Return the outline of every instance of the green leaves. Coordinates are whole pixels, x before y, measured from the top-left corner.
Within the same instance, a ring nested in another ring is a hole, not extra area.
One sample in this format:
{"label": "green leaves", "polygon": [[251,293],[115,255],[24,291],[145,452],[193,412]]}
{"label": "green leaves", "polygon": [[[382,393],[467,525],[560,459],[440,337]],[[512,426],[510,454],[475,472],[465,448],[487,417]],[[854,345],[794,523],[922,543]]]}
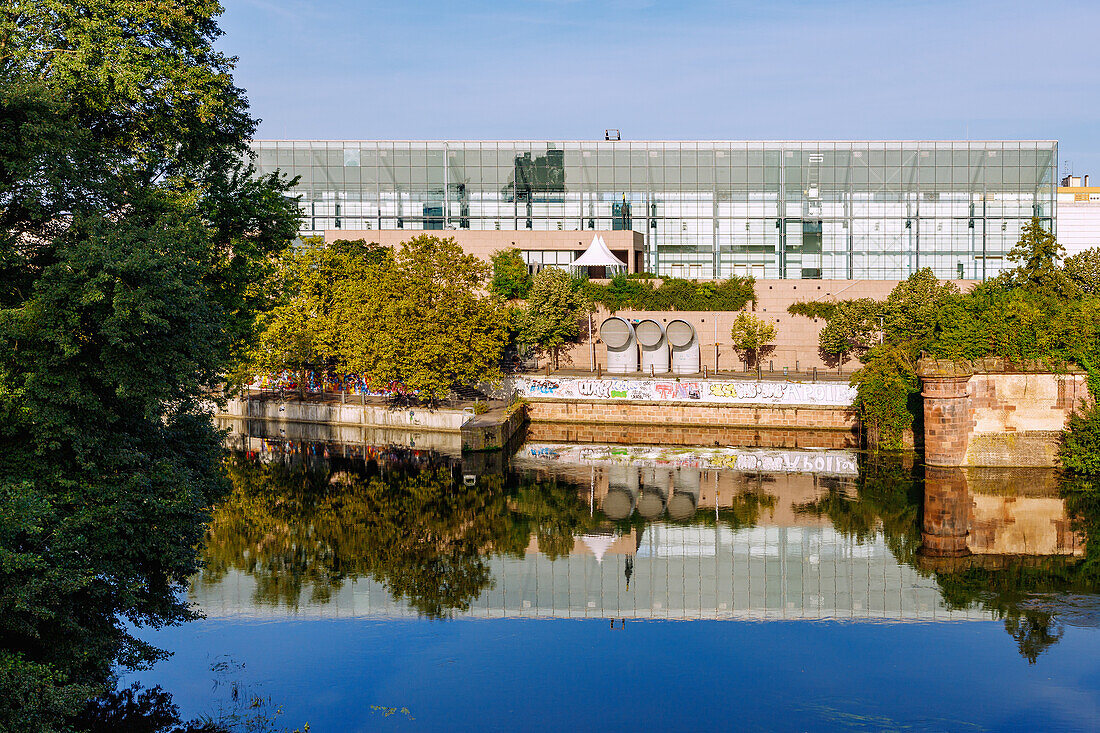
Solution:
{"label": "green leaves", "polygon": [[232,84],[232,60],[215,50],[217,2],[160,0],[14,0],[0,6],[0,635],[0,701],[16,700],[44,730],[109,679],[114,668],[153,660],[161,654],[131,635],[132,625],[177,623],[193,617],[178,593],[198,562],[194,551],[210,504],[224,489],[218,467],[220,441],[201,405],[253,334],[256,309],[269,302],[270,260],[296,235],[298,214],[285,177],[256,177],[247,160],[247,141],[256,127],[242,92]]}
{"label": "green leaves", "polygon": [[519,333],[519,345],[550,355],[556,369],[560,350],[568,344],[574,343],[582,335],[578,321],[587,315],[582,299],[573,289],[570,276],[562,270],[555,268],[546,268],[536,275],[528,297]]}
{"label": "green leaves", "polygon": [[776,334],[775,326],[747,312],[741,312],[737,316],[731,329],[731,337],[734,348],[746,352],[750,366],[755,364],[759,351],[774,341]]}
{"label": "green leaves", "polygon": [[342,368],[369,377],[374,384],[400,383],[427,400],[445,399],[455,385],[500,378],[499,364],[507,338],[509,316],[500,298],[486,294],[489,268],[479,258],[464,254],[455,241],[422,234],[404,243],[390,264],[378,267],[377,275],[352,284],[339,296],[340,345],[337,350]]}
{"label": "green leaves", "polygon": [[677,310],[738,311],[755,298],[753,278],[734,277],[718,283],[692,281],[668,277],[657,287],[650,281],[620,274],[605,285],[584,281],[575,284],[575,288],[580,289],[585,300],[592,303],[600,302],[612,312],[625,308],[641,310]]}
{"label": "green leaves", "polygon": [[430,401],[446,398],[455,385],[500,378],[499,364],[510,325],[510,315],[499,298],[485,294],[489,269],[477,258],[463,253],[454,240],[422,235],[403,243],[397,254],[363,242],[311,243],[287,255],[280,264],[279,302],[262,317],[262,327],[247,367],[263,372],[303,372],[314,368],[361,375],[375,385],[400,384]]}
{"label": "green leaves", "polygon": [[490,287],[491,292],[506,300],[526,297],[532,283],[532,278],[519,250],[514,248],[497,252],[492,258],[493,277]]}
{"label": "green leaves", "polygon": [[1020,239],[1007,256],[1009,260],[1019,264],[1015,270],[1007,274],[1009,280],[1016,285],[1037,291],[1060,295],[1071,296],[1078,294],[1077,287],[1058,264],[1064,253],[1064,248],[1058,244],[1054,235],[1044,227],[1042,220],[1035,216],[1022,230]]}
{"label": "green leaves", "polygon": [[1093,403],[1082,406],[1082,410],[1071,415],[1067,429],[1062,433],[1062,443],[1059,450],[1059,457],[1063,467],[1071,473],[1089,475],[1100,475],[1100,409]]}
{"label": "green leaves", "polygon": [[879,316],[882,312],[881,305],[872,299],[861,299],[841,301],[835,304],[825,326],[820,333],[819,338],[820,348],[827,354],[841,358],[850,352],[864,352],[872,346],[880,333]]}
{"label": "green leaves", "polygon": [[1100,295],[1100,247],[1093,247],[1066,259],[1064,263],[1064,271],[1073,283],[1086,295]]}

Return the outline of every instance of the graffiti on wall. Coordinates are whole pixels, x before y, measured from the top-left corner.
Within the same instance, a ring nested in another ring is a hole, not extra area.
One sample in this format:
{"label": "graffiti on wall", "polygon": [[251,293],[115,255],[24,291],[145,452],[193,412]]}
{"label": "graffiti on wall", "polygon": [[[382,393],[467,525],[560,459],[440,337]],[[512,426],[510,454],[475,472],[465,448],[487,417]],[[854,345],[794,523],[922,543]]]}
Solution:
{"label": "graffiti on wall", "polygon": [[518,466],[528,461],[538,464],[549,462],[556,464],[609,465],[628,465],[648,467],[687,467],[701,469],[722,469],[750,473],[805,473],[825,475],[858,475],[857,457],[852,451],[838,450],[796,450],[737,448],[692,448],[644,446],[556,444],[530,443],[524,446],[514,458]]}
{"label": "graffiti on wall", "polygon": [[372,396],[392,397],[397,396],[415,396],[419,394],[414,390],[410,390],[401,383],[393,382],[386,384],[373,384],[369,379],[353,374],[335,374],[330,372],[306,371],[301,385],[298,381],[299,375],[289,370],[277,373],[257,375],[248,387],[258,390],[280,390],[295,391],[302,387],[309,393],[325,392]]}
{"label": "graffiti on wall", "polygon": [[559,377],[555,378],[534,378],[522,377],[515,380],[515,387],[521,396],[534,399],[583,399],[690,402],[694,401],[733,404],[767,404],[847,407],[853,405],[856,395],[855,388],[843,383],[825,383],[762,381],[735,381],[635,379],[625,378],[611,379]]}

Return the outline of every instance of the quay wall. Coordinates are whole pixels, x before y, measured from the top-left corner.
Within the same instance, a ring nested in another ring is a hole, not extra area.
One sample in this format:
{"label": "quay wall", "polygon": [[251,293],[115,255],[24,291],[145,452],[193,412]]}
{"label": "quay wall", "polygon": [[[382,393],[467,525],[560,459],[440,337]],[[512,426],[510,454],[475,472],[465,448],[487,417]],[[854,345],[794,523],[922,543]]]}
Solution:
{"label": "quay wall", "polygon": [[280,402],[275,401],[234,399],[228,401],[223,416],[280,422],[319,423],[335,425],[364,425],[389,428],[429,430],[440,432],[459,432],[464,422],[471,416],[462,410],[429,410],[424,408],[394,409],[384,405],[341,403]]}
{"label": "quay wall", "polygon": [[662,379],[557,377],[523,378],[515,380],[514,389],[529,402],[529,440],[629,444],[725,445],[785,448],[853,448],[858,446],[858,418],[853,408],[855,391],[844,383],[758,382],[751,380]]}
{"label": "quay wall", "polygon": [[436,450],[450,455],[464,451],[494,451],[503,449],[526,421],[526,410],[521,406],[517,409],[500,408],[475,417],[471,410],[410,408],[398,409],[373,404],[280,402],[236,399],[228,401],[224,410],[216,412],[216,418],[235,434],[266,439],[351,444],[396,445]]}

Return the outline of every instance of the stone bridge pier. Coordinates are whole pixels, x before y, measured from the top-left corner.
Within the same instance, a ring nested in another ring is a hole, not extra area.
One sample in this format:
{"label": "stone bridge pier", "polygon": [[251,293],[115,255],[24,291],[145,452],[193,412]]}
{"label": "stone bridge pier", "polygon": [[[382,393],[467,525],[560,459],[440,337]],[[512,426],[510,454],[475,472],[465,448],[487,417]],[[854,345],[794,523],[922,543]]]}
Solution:
{"label": "stone bridge pier", "polygon": [[1057,370],[1037,361],[1014,363],[998,358],[953,361],[922,358],[917,369],[922,382],[925,463],[930,466],[961,466],[1054,468],[1059,465],[1057,454],[1061,435],[1070,414],[1086,400],[1090,400],[1085,373],[1071,364],[1064,364]]}

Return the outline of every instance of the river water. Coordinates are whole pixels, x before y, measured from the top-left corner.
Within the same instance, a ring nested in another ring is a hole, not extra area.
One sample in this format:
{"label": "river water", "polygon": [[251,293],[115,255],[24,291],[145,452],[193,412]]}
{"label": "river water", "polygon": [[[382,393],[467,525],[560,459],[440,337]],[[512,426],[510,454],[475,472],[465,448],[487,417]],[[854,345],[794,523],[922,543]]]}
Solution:
{"label": "river water", "polygon": [[234,491],[217,509],[202,551],[206,569],[191,584],[190,597],[206,618],[182,627],[143,632],[143,636],[174,656],[126,680],[170,690],[184,717],[229,715],[258,729],[292,729],[308,722],[312,731],[409,730],[697,730],[1100,730],[1100,576],[1088,538],[1097,521],[1096,502],[1043,471],[926,470],[907,459],[868,458],[851,452],[526,444],[508,460],[463,459],[409,449],[323,446],[254,440],[228,461]]}

